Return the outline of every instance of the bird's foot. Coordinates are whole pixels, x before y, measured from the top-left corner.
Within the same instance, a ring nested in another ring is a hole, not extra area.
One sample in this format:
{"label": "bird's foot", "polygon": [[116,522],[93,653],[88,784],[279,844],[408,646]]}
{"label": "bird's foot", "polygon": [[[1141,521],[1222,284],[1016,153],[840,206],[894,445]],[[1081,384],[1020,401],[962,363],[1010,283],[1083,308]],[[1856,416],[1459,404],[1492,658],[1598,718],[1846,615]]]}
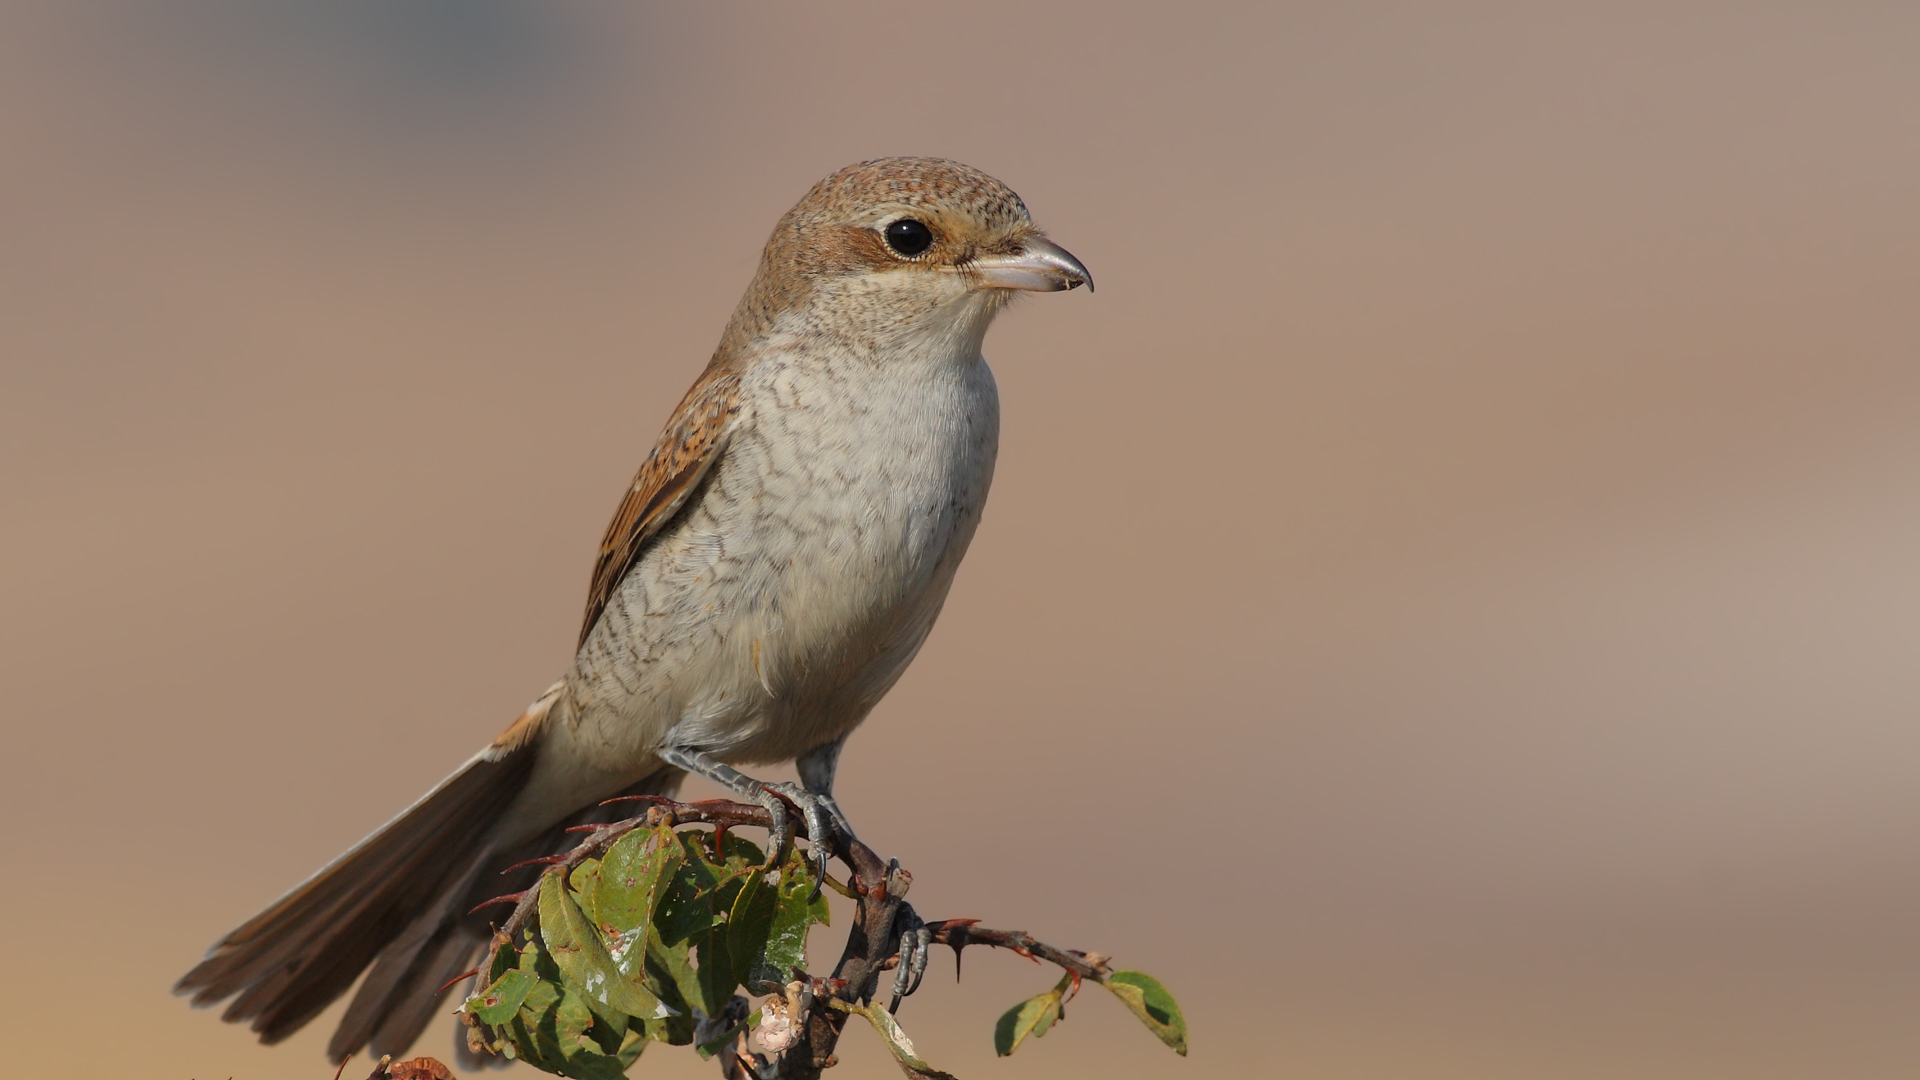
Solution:
{"label": "bird's foot", "polygon": [[[808,849],[807,856],[812,865],[814,878],[810,901],[820,895],[837,832],[851,840],[851,830],[844,827],[845,819],[831,797],[809,791],[800,785],[788,782],[762,784],[767,794],[765,804],[778,822],[784,819],[783,801],[791,801],[800,811],[807,829]],[[785,837],[777,837],[774,845],[776,854],[785,847]]]}
{"label": "bird's foot", "polygon": [[899,1009],[904,998],[913,994],[919,988],[928,964],[932,942],[932,933],[909,904],[902,902],[896,920],[896,925],[902,928],[893,985],[893,996],[888,1011],[893,1014]]}
{"label": "bird's foot", "polygon": [[851,842],[856,836],[836,800],[831,794],[816,792],[814,796],[828,816],[832,824],[837,831],[842,842]]}
{"label": "bird's foot", "polygon": [[818,899],[837,835],[850,841],[853,835],[842,812],[831,797],[790,782],[765,782],[751,778],[704,752],[686,747],[670,746],[657,751],[657,757],[669,764],[704,777],[766,808],[772,820],[769,859],[777,864],[791,839],[788,803],[799,810],[807,829],[808,857],[813,869],[814,882],[810,899]]}

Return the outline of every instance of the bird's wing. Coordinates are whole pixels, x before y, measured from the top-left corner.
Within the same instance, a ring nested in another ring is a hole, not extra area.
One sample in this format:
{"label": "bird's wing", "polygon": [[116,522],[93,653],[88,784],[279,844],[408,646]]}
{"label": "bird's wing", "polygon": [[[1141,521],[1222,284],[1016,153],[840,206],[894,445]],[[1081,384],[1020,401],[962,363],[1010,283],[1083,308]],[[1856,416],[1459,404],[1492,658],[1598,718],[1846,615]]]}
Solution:
{"label": "bird's wing", "polygon": [[738,375],[717,365],[708,369],[693,385],[670,418],[656,446],[636,474],[601,543],[580,634],[583,645],[614,592],[653,538],[681,507],[723,451],[740,408]]}

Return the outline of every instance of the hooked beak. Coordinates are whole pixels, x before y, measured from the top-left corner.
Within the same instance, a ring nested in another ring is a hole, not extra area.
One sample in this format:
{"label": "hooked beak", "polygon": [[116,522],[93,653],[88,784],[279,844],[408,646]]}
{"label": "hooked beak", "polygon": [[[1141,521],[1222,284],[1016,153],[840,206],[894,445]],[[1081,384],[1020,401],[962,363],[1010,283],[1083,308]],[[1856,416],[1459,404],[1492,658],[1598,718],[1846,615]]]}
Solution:
{"label": "hooked beak", "polygon": [[1084,265],[1065,249],[1042,237],[1035,236],[1024,241],[1021,252],[1011,255],[978,257],[965,267],[965,272],[983,287],[1046,292],[1070,290],[1084,283],[1093,292],[1093,280]]}

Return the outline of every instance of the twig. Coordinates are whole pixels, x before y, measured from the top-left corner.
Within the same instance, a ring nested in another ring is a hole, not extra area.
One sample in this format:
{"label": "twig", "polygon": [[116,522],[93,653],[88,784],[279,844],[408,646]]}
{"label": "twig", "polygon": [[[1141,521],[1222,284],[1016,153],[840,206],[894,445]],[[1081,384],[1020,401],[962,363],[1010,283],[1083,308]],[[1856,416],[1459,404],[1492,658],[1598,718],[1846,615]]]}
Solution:
{"label": "twig", "polygon": [[927,924],[934,942],[951,946],[957,954],[967,945],[983,945],[1007,949],[1028,957],[1046,960],[1079,977],[1105,983],[1111,973],[1105,957],[1076,950],[1062,950],[1039,941],[1022,931],[998,931],[974,925],[974,920],[948,920],[943,922]]}

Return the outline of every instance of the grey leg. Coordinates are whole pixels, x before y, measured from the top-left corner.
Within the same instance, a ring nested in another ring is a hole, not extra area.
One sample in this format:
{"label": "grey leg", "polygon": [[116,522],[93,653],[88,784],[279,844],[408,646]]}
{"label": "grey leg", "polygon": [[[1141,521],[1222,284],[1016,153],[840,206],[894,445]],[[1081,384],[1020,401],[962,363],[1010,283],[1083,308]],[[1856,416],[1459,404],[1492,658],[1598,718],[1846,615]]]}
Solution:
{"label": "grey leg", "polygon": [[800,808],[807,828],[810,861],[814,864],[814,896],[818,894],[825,877],[831,846],[828,805],[817,795],[801,786],[786,782],[768,783],[748,777],[704,752],[687,747],[671,746],[657,750],[656,755],[666,763],[704,777],[767,809],[774,822],[771,857],[776,859],[791,839],[784,796]]}
{"label": "grey leg", "polygon": [[846,740],[842,738],[815,748],[798,758],[795,763],[804,787],[821,801],[836,827],[849,840],[855,835],[843,812],[832,795],[832,788],[837,770],[837,761]]}

